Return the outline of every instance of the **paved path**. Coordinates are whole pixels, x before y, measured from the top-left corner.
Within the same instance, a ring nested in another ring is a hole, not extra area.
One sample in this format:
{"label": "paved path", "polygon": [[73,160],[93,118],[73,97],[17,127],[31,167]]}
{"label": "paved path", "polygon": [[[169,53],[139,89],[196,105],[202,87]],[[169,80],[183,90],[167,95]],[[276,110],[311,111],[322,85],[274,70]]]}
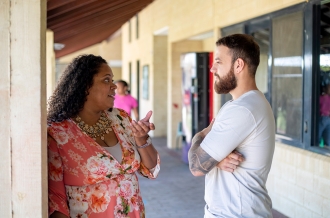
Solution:
{"label": "paved path", "polygon": [[[149,180],[139,176],[139,180],[142,194],[146,209],[146,218],[203,218],[205,201],[204,200],[204,177],[194,177],[190,172],[187,164],[183,163],[181,160],[181,152],[179,151],[167,149],[166,144],[166,138],[154,138],[153,143],[160,155],[161,161],[161,170],[157,180]],[[274,218],[283,218],[286,216],[280,215],[277,211],[273,211]]]}

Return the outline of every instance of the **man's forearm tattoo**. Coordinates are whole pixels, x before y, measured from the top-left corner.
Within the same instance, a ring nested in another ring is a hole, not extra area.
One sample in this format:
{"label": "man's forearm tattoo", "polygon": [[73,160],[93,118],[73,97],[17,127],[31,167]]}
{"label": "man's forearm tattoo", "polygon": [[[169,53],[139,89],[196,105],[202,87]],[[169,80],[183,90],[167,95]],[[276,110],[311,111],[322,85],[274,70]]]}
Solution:
{"label": "man's forearm tattoo", "polygon": [[204,175],[206,174],[215,167],[218,163],[219,162],[214,159],[200,147],[201,142],[203,141],[203,136],[202,138],[201,134],[197,133],[194,137],[192,141],[192,144],[188,154],[189,163],[189,167],[191,171],[194,175]]}

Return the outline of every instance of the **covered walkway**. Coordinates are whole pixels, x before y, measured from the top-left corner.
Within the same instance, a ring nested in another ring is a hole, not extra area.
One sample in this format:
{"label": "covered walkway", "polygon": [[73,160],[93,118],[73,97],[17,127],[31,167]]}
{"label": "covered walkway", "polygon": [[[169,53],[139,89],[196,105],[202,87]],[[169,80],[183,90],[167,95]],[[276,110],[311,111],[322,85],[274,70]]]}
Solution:
{"label": "covered walkway", "polygon": [[[140,177],[139,178],[140,186],[146,209],[146,218],[202,218],[204,214],[204,177],[194,177],[190,172],[187,164],[183,163],[181,160],[181,152],[179,151],[168,149],[166,145],[166,138],[153,138],[153,144],[159,152],[161,159],[161,170],[157,180],[150,180]],[[274,218],[283,218],[287,217],[274,210],[273,213]]]}

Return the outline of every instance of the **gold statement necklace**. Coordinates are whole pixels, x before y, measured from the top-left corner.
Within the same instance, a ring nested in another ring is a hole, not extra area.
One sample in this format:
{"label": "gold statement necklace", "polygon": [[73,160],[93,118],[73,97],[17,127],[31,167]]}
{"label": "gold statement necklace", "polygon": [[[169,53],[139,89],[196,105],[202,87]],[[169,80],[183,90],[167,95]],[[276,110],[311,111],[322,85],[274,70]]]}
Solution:
{"label": "gold statement necklace", "polygon": [[80,116],[76,115],[78,116],[74,119],[76,120],[78,125],[82,131],[83,131],[88,135],[95,140],[96,140],[96,138],[100,137],[103,142],[104,140],[104,135],[110,133],[108,132],[112,131],[111,125],[111,121],[109,120],[104,112],[102,112],[100,117],[96,124],[95,124],[91,126],[87,124],[82,120]]}

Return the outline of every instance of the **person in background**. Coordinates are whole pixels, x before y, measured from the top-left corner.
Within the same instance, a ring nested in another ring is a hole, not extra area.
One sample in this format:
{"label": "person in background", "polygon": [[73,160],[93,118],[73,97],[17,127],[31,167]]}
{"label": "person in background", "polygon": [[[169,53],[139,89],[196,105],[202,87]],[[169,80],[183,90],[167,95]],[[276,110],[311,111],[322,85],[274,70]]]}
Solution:
{"label": "person in background", "polygon": [[140,191],[138,179],[136,172],[147,178],[153,179],[158,176],[160,161],[158,153],[152,144],[148,132],[155,129],[155,124],[148,122],[152,114],[151,110],[141,121],[132,121],[129,115],[124,110],[113,108],[116,85],[113,82],[113,73],[105,60],[99,56],[89,55],[83,55],[76,58],[69,65],[63,74],[53,94],[50,99],[47,118],[48,128],[48,183],[49,217],[54,218],[82,217],[105,218],[123,217],[138,218],[145,218],[145,210]]}
{"label": "person in background", "polygon": [[322,92],[319,99],[320,109],[319,131],[318,139],[320,144],[323,137],[324,147],[328,148],[329,145],[330,147],[330,84],[328,84],[322,87]]}
{"label": "person in background", "polygon": [[[275,146],[275,122],[272,110],[263,93],[259,91],[256,85],[255,76],[260,60],[260,48],[251,35],[241,34],[235,34],[221,38],[216,42],[215,59],[211,71],[215,76],[214,89],[219,94],[231,94],[233,99],[227,102],[222,107],[215,119],[213,119],[209,126],[196,134],[193,138],[191,147],[188,154],[189,168],[194,176],[205,176],[205,199],[206,203],[204,218],[229,217],[253,217],[272,218],[272,203],[266,188],[267,177],[271,167]],[[218,166],[233,151],[239,152],[246,159],[239,164],[235,170],[230,173]]]}
{"label": "person in background", "polygon": [[114,105],[115,108],[119,108],[125,110],[130,116],[132,110],[135,118],[135,120],[138,120],[139,119],[138,108],[138,104],[136,99],[129,94],[129,87],[127,82],[123,80],[116,80],[115,83],[117,87],[115,98]]}

